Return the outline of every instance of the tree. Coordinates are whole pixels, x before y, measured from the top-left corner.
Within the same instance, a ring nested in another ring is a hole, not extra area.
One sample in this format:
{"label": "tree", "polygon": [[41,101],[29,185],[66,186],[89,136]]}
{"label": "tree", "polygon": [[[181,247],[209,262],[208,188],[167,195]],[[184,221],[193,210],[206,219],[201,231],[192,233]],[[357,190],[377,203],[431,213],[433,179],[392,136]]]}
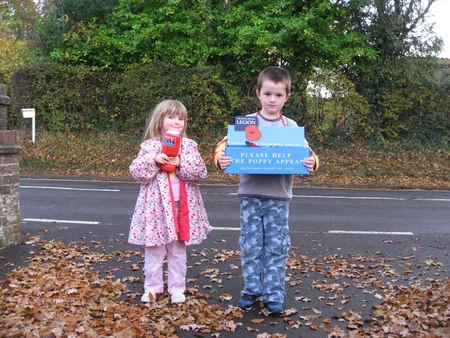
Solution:
{"label": "tree", "polygon": [[12,72],[27,62],[31,58],[33,51],[35,32],[35,25],[37,17],[36,7],[32,0],[12,0],[8,1],[0,1],[0,82],[8,83],[10,77]]}
{"label": "tree", "polygon": [[[119,0],[114,8],[101,20],[94,18],[88,20],[72,22],[65,16],[67,22],[59,35],[54,33],[50,34],[48,40],[51,46],[50,56],[58,61],[73,64],[82,64],[98,67],[102,69],[122,69],[127,66],[140,62],[147,63],[157,59],[184,65],[190,65],[195,64],[207,54],[205,36],[206,28],[204,24],[205,6],[203,1],[188,1],[174,0],[170,1],[152,0]],[[43,20],[43,35],[46,27],[62,27],[55,24],[55,18],[61,18],[61,14],[68,10],[60,6],[51,12],[52,18]],[[71,0],[60,0],[64,3]]]}
{"label": "tree", "polygon": [[[368,58],[363,55],[355,58],[352,64],[345,64],[342,68],[355,85],[358,92],[364,97],[371,107],[367,123],[370,128],[365,129],[372,134],[385,138],[397,138],[409,127],[407,122],[412,122],[410,117],[414,115],[414,107],[404,94],[409,91],[408,87],[415,88],[429,88],[433,80],[435,62],[432,57],[442,47],[442,41],[433,34],[433,25],[427,24],[425,20],[431,6],[437,0],[429,0],[424,3],[419,0],[410,0],[406,2],[401,0],[373,0],[361,11],[356,11],[351,22],[353,29],[366,34],[368,46],[372,48],[377,54],[377,58]],[[404,103],[402,109],[393,104],[400,101]],[[394,92],[398,95],[394,100]]]}
{"label": "tree", "polygon": [[317,68],[332,69],[341,64],[351,63],[353,58],[359,55],[364,55],[369,58],[374,55],[366,43],[364,33],[350,30],[347,23],[352,12],[351,7],[359,8],[361,4],[358,0],[351,2],[310,0],[304,1],[293,0],[287,1],[270,1],[247,0],[243,1],[235,1],[231,4],[221,8],[222,12],[214,17],[218,20],[213,26],[216,30],[216,39],[220,52],[215,55],[217,62],[222,64],[229,72],[229,76],[254,77],[265,67],[271,65],[280,65],[289,69],[293,78],[294,90],[299,96],[295,110],[306,110],[307,104],[307,94],[306,89],[309,81]]}
{"label": "tree", "polygon": [[51,54],[54,59],[72,64],[84,64],[105,69],[120,69],[134,63],[148,63],[156,60],[174,63],[183,66],[202,64],[222,64],[230,81],[238,82],[247,77],[254,77],[260,70],[269,65],[282,65],[290,70],[300,93],[305,93],[300,101],[306,107],[306,85],[316,67],[331,68],[343,63],[350,63],[355,56],[371,56],[371,48],[365,44],[365,36],[360,32],[353,32],[347,27],[348,15],[352,13],[348,6],[356,7],[361,5],[357,0],[349,3],[341,2],[312,0],[308,1],[290,0],[286,1],[276,0],[262,2],[257,0],[220,1],[208,0],[146,0],[119,0],[118,4],[102,23],[93,20],[84,22],[79,21],[56,42],[52,44]]}
{"label": "tree", "polygon": [[9,31],[17,38],[21,40],[30,40],[35,38],[35,29],[38,16],[36,4],[31,0],[9,0],[7,1],[0,1],[0,20],[7,26]]}
{"label": "tree", "polygon": [[81,32],[84,27],[92,23],[101,24],[105,22],[109,14],[111,13],[119,0],[90,0],[86,1],[74,0],[41,0],[40,5],[42,16],[37,24],[41,51],[43,55],[48,56],[56,49],[61,48],[69,48],[70,41],[65,37],[66,33],[70,35],[74,32]]}
{"label": "tree", "polygon": [[[232,72],[242,75],[254,75],[267,65],[280,64],[309,74],[317,66],[324,67],[350,61],[354,55],[370,54],[370,50],[361,48],[365,41],[362,34],[349,31],[346,25],[348,11],[345,3],[315,1],[274,1],[264,2],[252,0],[230,2],[198,0],[187,1],[177,0],[166,1],[158,0],[120,0],[113,11],[103,20],[77,20],[61,15],[67,8],[59,6],[60,18],[66,17],[68,30],[62,35],[62,44],[53,45],[53,55],[58,59],[73,63],[81,62],[107,68],[120,68],[127,64],[138,62],[150,62],[155,59],[164,59],[182,65],[196,64],[200,62],[221,63]],[[59,0],[65,4],[72,0]]]}

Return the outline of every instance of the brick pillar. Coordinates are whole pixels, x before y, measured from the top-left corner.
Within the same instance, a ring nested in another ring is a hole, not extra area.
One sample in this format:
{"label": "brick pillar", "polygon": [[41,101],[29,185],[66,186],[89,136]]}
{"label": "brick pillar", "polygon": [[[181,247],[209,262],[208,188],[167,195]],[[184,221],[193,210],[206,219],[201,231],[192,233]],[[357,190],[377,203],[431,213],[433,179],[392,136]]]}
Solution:
{"label": "brick pillar", "polygon": [[20,243],[20,222],[19,199],[19,155],[21,148],[19,145],[19,132],[15,131],[7,130],[7,110],[10,103],[10,99],[7,95],[7,89],[5,85],[0,84],[0,249]]}

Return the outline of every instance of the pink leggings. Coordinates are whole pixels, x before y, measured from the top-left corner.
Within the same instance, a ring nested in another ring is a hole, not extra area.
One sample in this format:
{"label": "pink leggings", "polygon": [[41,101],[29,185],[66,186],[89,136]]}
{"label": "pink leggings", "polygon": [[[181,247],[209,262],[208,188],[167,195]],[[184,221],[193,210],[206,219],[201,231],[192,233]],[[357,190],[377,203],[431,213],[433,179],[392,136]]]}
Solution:
{"label": "pink leggings", "polygon": [[164,246],[145,247],[144,272],[145,277],[144,288],[144,293],[151,293],[155,294],[164,292],[163,273],[163,264],[167,252],[168,274],[168,291],[170,295],[178,293],[184,293],[186,288],[186,265],[187,259],[185,242],[175,241]]}

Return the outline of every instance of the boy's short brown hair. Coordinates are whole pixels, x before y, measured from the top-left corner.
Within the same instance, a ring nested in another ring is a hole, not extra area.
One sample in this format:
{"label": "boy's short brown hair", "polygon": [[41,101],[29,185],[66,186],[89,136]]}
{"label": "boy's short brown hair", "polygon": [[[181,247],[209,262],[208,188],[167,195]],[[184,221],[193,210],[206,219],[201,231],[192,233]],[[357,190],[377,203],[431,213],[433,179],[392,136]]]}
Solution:
{"label": "boy's short brown hair", "polygon": [[275,83],[282,83],[286,85],[286,94],[289,95],[291,87],[291,80],[289,72],[285,69],[280,67],[274,66],[265,68],[258,76],[257,88],[260,92],[263,82],[267,80],[273,81]]}

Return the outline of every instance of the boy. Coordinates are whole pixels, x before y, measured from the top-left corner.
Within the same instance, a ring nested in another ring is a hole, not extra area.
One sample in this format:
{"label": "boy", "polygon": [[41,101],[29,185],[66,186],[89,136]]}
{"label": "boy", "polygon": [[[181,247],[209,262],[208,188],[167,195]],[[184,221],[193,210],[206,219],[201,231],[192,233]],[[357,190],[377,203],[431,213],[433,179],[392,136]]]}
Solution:
{"label": "boy", "polygon": [[[284,312],[283,304],[286,293],[285,286],[285,272],[290,242],[288,221],[289,211],[289,203],[292,198],[293,175],[281,175],[241,174],[238,194],[240,201],[240,217],[241,231],[238,245],[241,250],[241,262],[244,285],[238,305],[241,309],[250,310],[261,295],[270,315],[280,315]],[[261,110],[248,116],[257,116],[259,125],[279,127],[288,126],[297,126],[296,122],[282,115],[281,111],[285,103],[290,97],[291,80],[288,71],[279,67],[268,67],[261,72],[258,78],[256,94],[261,104]],[[220,169],[225,169],[232,161],[231,157],[225,156],[226,138],[217,145],[212,161]],[[318,159],[314,152],[310,149],[310,157],[304,159],[303,164],[311,171],[317,170],[319,165]]]}

